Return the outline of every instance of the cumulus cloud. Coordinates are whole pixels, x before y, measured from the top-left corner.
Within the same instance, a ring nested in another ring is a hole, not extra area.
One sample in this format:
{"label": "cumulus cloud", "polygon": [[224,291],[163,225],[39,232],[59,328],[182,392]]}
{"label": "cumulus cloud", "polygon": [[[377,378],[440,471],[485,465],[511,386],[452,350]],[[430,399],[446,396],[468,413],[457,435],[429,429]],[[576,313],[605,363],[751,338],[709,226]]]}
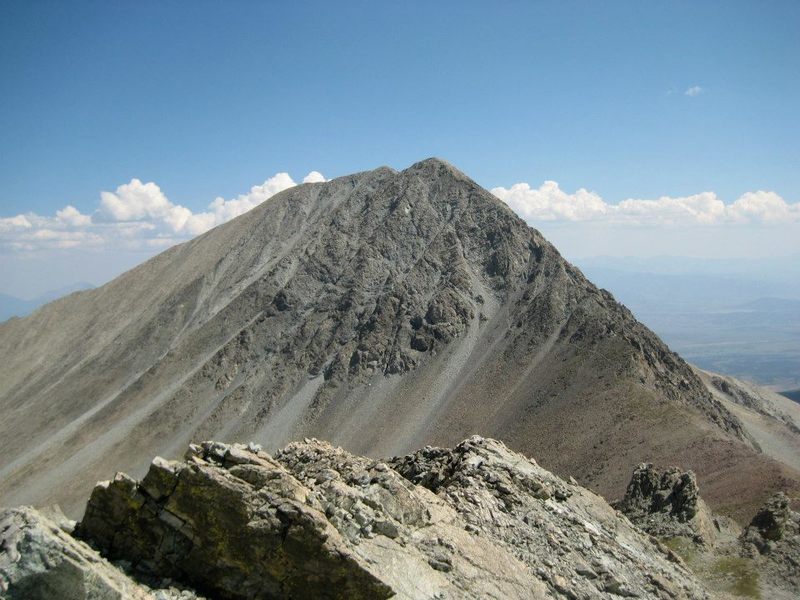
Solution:
{"label": "cumulus cloud", "polygon": [[[155,182],[144,183],[135,177],[128,183],[121,185],[113,192],[101,191],[99,206],[92,215],[83,214],[72,205],[67,205],[53,216],[42,216],[30,213],[0,219],[0,248],[22,251],[60,248],[97,247],[112,244],[129,248],[164,248],[202,233],[250,210],[279,192],[298,184],[287,173],[281,171],[263,183],[252,187],[249,192],[232,199],[217,198],[203,211],[196,213],[186,207],[172,202]],[[303,179],[303,183],[313,183],[326,181],[321,173],[313,170]]]}
{"label": "cumulus cloud", "polygon": [[800,221],[800,203],[789,204],[777,194],[773,192],[758,191],[745,193],[729,207],[728,212],[731,219],[737,222],[759,221],[769,223],[775,223],[791,221]]}
{"label": "cumulus cloud", "polygon": [[608,206],[598,195],[582,188],[573,194],[569,194],[561,190],[557,182],[547,180],[538,188],[531,188],[528,183],[516,183],[508,189],[500,187],[491,190],[493,194],[505,202],[521,216],[527,220],[585,220],[603,215],[607,212]]}
{"label": "cumulus cloud", "polygon": [[130,183],[121,185],[117,188],[116,193],[103,191],[101,194],[100,211],[109,216],[112,220],[121,221],[131,221],[149,218],[156,218],[163,219],[176,207],[170,202],[155,183],[142,183],[139,179],[133,178]]}
{"label": "cumulus cloud", "polygon": [[270,178],[261,185],[253,186],[247,194],[243,194],[234,199],[228,200],[218,196],[209,206],[209,211],[193,215],[194,219],[190,226],[193,233],[199,233],[247,212],[275,194],[296,185],[288,173],[282,172]]}
{"label": "cumulus cloud", "polygon": [[0,232],[4,232],[18,230],[24,230],[33,227],[33,225],[25,215],[17,215],[17,216],[6,218],[0,218]]}
{"label": "cumulus cloud", "polygon": [[[250,210],[277,193],[296,185],[288,173],[282,172],[268,179],[261,185],[253,186],[249,192],[229,201],[219,196],[210,204],[207,211],[196,213],[185,207],[171,202],[154,182],[144,183],[134,178],[130,183],[119,186],[115,192],[102,192],[99,213],[109,221],[123,222],[144,220],[162,225],[172,232],[179,234],[197,235]],[[307,177],[322,177],[318,172],[312,172]]]}
{"label": "cumulus cloud", "polygon": [[66,225],[76,227],[87,226],[91,224],[92,222],[91,216],[82,214],[74,207],[68,204],[66,207],[56,212],[56,219],[60,222]]}
{"label": "cumulus cloud", "polygon": [[690,87],[685,90],[684,95],[691,97],[695,97],[700,95],[704,93],[703,87],[695,85]]}
{"label": "cumulus cloud", "polygon": [[656,199],[627,199],[615,204],[608,203],[597,194],[582,188],[571,194],[563,191],[555,181],[546,181],[538,188],[532,188],[528,183],[519,183],[508,188],[498,187],[491,190],[493,194],[505,202],[518,214],[531,224],[537,221],[603,221],[636,225],[715,225],[728,223],[753,224],[788,223],[800,222],[800,203],[789,204],[775,192],[758,191],[745,193],[732,204],[726,204],[711,191],[683,197],[664,196]]}
{"label": "cumulus cloud", "polygon": [[327,181],[322,174],[317,171],[312,171],[301,181],[304,183],[319,183]]}

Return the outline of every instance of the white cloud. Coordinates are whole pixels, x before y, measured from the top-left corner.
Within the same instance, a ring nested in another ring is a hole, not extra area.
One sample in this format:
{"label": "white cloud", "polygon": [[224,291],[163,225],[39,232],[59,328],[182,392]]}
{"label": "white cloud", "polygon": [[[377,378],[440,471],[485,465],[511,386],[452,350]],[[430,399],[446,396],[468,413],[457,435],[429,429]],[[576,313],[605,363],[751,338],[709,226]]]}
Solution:
{"label": "white cloud", "polygon": [[325,182],[326,180],[322,174],[317,171],[312,171],[303,179],[302,183],[316,183]]}
{"label": "white cloud", "polygon": [[261,185],[252,187],[249,193],[238,196],[236,199],[226,200],[220,197],[216,198],[209,206],[209,211],[193,215],[189,225],[191,233],[200,233],[245,213],[277,193],[296,185],[288,173],[282,172],[270,178]]}
{"label": "white cloud", "polygon": [[726,205],[712,192],[704,192],[699,194],[683,197],[661,197],[655,200],[627,199],[610,208],[614,218],[620,220],[627,220],[643,224],[658,222],[666,224],[688,223],[711,224],[725,217]]}
{"label": "white cloud", "polygon": [[741,222],[759,221],[769,223],[794,222],[800,221],[800,203],[788,204],[777,194],[773,192],[757,191],[745,193],[728,208],[728,214],[732,221]]}
{"label": "white cloud", "polygon": [[685,90],[684,95],[691,97],[695,97],[700,95],[704,93],[703,87],[695,85],[697,86],[692,86]]}
{"label": "white cloud", "polygon": [[0,218],[0,233],[9,231],[29,229],[33,226],[32,224],[25,215],[17,215],[17,216],[6,218]]}
{"label": "white cloud", "polygon": [[710,225],[730,223],[744,223],[759,224],[800,222],[800,203],[789,204],[775,192],[756,191],[744,194],[732,204],[726,204],[711,191],[683,197],[661,197],[657,199],[627,199],[615,204],[608,203],[597,194],[582,188],[572,194],[562,191],[555,181],[546,181],[538,188],[532,188],[526,183],[518,183],[509,188],[499,187],[491,190],[493,194],[505,202],[518,214],[531,224],[540,221],[599,221],[635,225]]}
{"label": "white cloud", "polygon": [[[118,187],[115,193],[102,192],[99,212],[108,220],[120,222],[127,221],[149,221],[163,225],[172,232],[177,234],[196,235],[204,232],[250,210],[277,193],[297,185],[288,173],[281,172],[268,179],[261,185],[253,186],[249,192],[229,200],[219,197],[209,204],[207,211],[195,213],[183,206],[172,203],[155,183],[142,183],[138,178]],[[303,181],[324,181],[324,176],[313,170]]]}
{"label": "white cloud", "polygon": [[[99,206],[93,215],[83,214],[72,205],[67,205],[51,217],[28,213],[0,219],[0,248],[21,251],[81,247],[122,246],[128,249],[167,247],[204,232],[252,209],[277,193],[297,185],[288,173],[282,172],[251,188],[249,192],[232,199],[216,198],[205,211],[194,213],[188,208],[170,201],[158,185],[153,182],[144,183],[136,178],[118,187],[115,192],[101,191]],[[304,183],[326,181],[321,173],[313,170],[303,179]]]}
{"label": "white cloud", "polygon": [[129,184],[120,185],[114,193],[103,191],[101,195],[100,211],[109,216],[113,221],[130,221],[151,218],[164,219],[175,206],[167,198],[156,184],[152,182],[143,184],[139,179],[133,178]]}
{"label": "white cloud", "polygon": [[66,225],[71,226],[78,227],[90,225],[92,221],[91,216],[82,214],[74,207],[68,204],[66,207],[56,212],[56,219]]}
{"label": "white cloud", "polygon": [[522,217],[527,220],[586,220],[605,214],[609,206],[596,194],[582,188],[573,194],[569,194],[561,190],[557,182],[547,180],[537,189],[532,188],[526,183],[518,183],[508,189],[500,187],[491,190],[493,194],[503,200]]}

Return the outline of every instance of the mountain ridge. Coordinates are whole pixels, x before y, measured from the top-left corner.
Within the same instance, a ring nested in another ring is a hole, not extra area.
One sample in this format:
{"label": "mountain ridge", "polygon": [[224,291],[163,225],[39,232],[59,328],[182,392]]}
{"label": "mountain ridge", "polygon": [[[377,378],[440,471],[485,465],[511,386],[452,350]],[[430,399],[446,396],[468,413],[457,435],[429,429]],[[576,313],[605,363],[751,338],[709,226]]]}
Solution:
{"label": "mountain ridge", "polygon": [[[761,454],[736,417],[712,396],[690,368],[606,291],[597,289],[548,242],[497,199],[447,162],[430,158],[399,172],[386,167],[283,191],[246,214],[151,259],[99,289],[49,305],[32,317],[1,325],[0,407],[8,417],[1,429],[0,498],[14,503],[58,501],[75,511],[75,500],[112,468],[140,474],[153,450],[170,457],[193,439],[254,439],[271,448],[310,434],[368,455],[398,454],[429,443],[450,445],[475,433],[498,437],[559,473],[572,475],[606,496],[620,495],[628,472],[642,460],[675,463],[697,471],[712,502],[746,489],[746,499],[724,508],[735,514],[751,511],[769,491],[798,476],[794,471]],[[50,413],[50,422],[41,423],[41,411]]]}

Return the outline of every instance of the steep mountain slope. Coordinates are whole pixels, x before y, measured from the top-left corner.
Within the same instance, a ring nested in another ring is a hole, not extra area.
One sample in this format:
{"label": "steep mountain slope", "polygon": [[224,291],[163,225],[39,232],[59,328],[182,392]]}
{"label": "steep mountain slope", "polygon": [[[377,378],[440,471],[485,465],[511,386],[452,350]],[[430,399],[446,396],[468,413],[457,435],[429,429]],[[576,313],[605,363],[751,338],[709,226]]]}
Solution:
{"label": "steep mountain slope", "polygon": [[759,452],[736,418],[707,389],[690,368],[605,291],[597,289],[500,201],[445,162],[431,158],[400,172],[386,168],[286,190],[245,215],[158,256],[101,288],[56,301],[29,317],[0,325],[0,499],[8,504],[59,502],[74,513],[94,482],[119,469],[141,475],[152,453],[174,456],[193,439],[257,440],[271,450],[306,434],[328,439],[355,452],[375,456],[399,454],[428,443],[451,445],[474,433],[496,436],[560,474],[572,476],[610,498],[621,496],[630,470],[642,460],[694,469],[713,508],[744,517],[776,489],[798,489],[799,471]]}

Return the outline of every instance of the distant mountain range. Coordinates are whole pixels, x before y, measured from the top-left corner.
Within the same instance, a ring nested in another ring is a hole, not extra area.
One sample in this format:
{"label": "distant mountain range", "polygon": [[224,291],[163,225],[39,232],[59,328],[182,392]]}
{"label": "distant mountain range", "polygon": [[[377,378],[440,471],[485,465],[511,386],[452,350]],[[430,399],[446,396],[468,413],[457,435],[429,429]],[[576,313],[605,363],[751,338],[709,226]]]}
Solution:
{"label": "distant mountain range", "polygon": [[85,282],[78,282],[68,286],[47,292],[31,299],[24,299],[6,294],[0,294],[0,322],[1,322],[13,317],[23,317],[28,315],[41,306],[63,296],[79,291],[89,290],[95,288],[92,284]]}

